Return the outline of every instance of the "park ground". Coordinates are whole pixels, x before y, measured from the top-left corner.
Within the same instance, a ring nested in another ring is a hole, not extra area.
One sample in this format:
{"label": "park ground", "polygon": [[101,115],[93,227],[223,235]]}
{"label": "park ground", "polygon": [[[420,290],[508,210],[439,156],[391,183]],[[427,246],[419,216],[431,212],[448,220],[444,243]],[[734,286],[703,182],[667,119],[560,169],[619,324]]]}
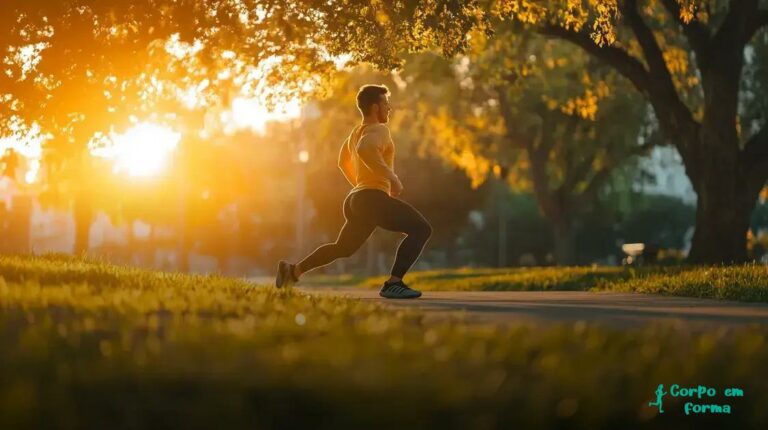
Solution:
{"label": "park ground", "polygon": [[[587,268],[443,271],[439,272],[414,273],[412,283],[427,290],[422,300],[397,305],[374,298],[376,279],[345,280],[346,289],[329,277],[288,290],[277,290],[268,284],[215,276],[196,276],[150,271],[61,256],[33,257],[3,256],[0,265],[0,428],[513,428],[764,428],[768,422],[767,400],[768,327],[765,323],[766,269],[760,265],[628,272],[615,269]],[[740,320],[698,328],[651,316],[629,325],[578,317],[546,322],[533,318],[473,319],[473,310],[429,309],[429,301],[451,301],[458,289],[486,303],[480,294],[512,295],[501,307],[527,300],[531,307],[536,300],[560,301],[560,306],[580,307],[578,301],[593,300],[587,307],[599,313],[594,297],[620,295],[624,311],[667,306],[667,317],[677,311],[664,300],[676,301],[678,308],[706,307],[740,314]],[[701,399],[665,398],[663,415],[649,404],[659,383],[715,387],[719,394]],[[685,415],[684,402],[731,405],[731,414]],[[722,394],[728,386],[743,389],[744,397],[728,398]]]}

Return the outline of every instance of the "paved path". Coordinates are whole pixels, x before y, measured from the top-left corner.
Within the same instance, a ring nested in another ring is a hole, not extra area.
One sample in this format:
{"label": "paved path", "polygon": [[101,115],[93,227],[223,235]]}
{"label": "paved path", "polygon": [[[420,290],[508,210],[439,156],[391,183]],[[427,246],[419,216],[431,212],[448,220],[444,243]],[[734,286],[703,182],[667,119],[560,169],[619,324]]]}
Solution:
{"label": "paved path", "polygon": [[649,294],[571,291],[521,292],[516,291],[502,292],[425,292],[421,298],[413,300],[385,300],[378,297],[378,291],[353,287],[326,287],[298,286],[299,290],[312,294],[328,294],[346,296],[367,301],[372,301],[395,307],[417,307],[427,311],[431,318],[443,318],[452,311],[459,311],[468,321],[497,323],[520,322],[551,323],[584,321],[590,323],[604,323],[615,327],[626,328],[662,321],[675,321],[683,326],[693,329],[708,329],[724,326],[730,327],[757,323],[768,326],[768,304],[759,304],[717,300],[665,296]]}

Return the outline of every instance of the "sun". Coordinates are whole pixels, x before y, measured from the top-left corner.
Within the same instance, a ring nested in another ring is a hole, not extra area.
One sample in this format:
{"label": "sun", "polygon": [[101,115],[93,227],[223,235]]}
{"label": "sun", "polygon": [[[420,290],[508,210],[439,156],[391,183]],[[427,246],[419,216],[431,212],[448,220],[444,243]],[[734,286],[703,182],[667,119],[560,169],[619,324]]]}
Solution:
{"label": "sun", "polygon": [[166,127],[150,123],[140,123],[121,134],[113,136],[110,158],[114,159],[116,172],[126,172],[129,176],[140,177],[146,177],[156,175],[162,171],[166,164],[169,156],[177,146],[180,139],[180,134]]}
{"label": "sun", "polygon": [[298,99],[294,99],[284,103],[279,103],[274,110],[269,110],[256,99],[242,98],[238,97],[233,100],[230,110],[224,112],[220,118],[225,125],[225,131],[231,132],[235,130],[244,129],[249,129],[258,133],[265,133],[266,123],[272,121],[284,121],[299,117],[301,110],[301,105]]}

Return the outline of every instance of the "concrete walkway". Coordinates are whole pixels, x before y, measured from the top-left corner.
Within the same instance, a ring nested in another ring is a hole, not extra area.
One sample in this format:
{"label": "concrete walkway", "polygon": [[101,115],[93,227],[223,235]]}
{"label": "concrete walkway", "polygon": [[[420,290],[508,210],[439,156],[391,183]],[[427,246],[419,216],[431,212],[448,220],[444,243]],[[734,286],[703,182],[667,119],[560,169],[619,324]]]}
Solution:
{"label": "concrete walkway", "polygon": [[501,292],[425,292],[421,298],[413,300],[388,300],[380,298],[377,290],[365,289],[354,287],[307,286],[296,286],[298,290],[311,294],[345,296],[395,307],[414,307],[426,310],[430,318],[443,318],[452,313],[459,312],[470,322],[487,323],[512,323],[516,322],[547,323],[574,322],[601,323],[620,328],[630,328],[656,322],[676,322],[682,326],[693,329],[707,329],[755,324],[768,325],[768,304],[760,304],[718,300],[677,297],[648,294],[568,291],[524,292],[515,291]]}

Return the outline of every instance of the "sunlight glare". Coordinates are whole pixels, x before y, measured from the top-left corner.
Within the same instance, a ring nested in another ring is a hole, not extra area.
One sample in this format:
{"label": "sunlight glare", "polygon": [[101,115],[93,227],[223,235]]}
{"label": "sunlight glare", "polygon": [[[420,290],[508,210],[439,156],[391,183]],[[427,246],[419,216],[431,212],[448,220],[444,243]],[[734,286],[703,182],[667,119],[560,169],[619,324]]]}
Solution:
{"label": "sunlight glare", "polygon": [[25,175],[25,181],[29,184],[34,183],[38,178],[40,167],[40,159],[34,159],[29,162],[29,168]]}
{"label": "sunlight glare", "polygon": [[30,128],[19,122],[11,123],[10,129],[14,134],[10,136],[0,137],[0,154],[4,154],[7,149],[12,149],[23,158],[26,162],[28,169],[24,175],[24,180],[27,184],[31,184],[37,181],[41,163],[42,149],[44,143],[51,135],[43,135],[38,124],[34,122]]}
{"label": "sunlight glare", "polygon": [[177,146],[180,139],[180,134],[166,127],[150,123],[142,123],[133,127],[122,134],[114,135],[112,139],[112,146],[109,151],[103,151],[102,155],[115,160],[115,171],[123,171],[134,177],[156,175],[163,169],[169,155]]}
{"label": "sunlight glare", "polygon": [[243,129],[249,129],[261,133],[265,132],[266,123],[270,121],[283,121],[299,117],[301,112],[301,105],[299,100],[295,99],[285,103],[279,104],[274,111],[270,111],[265,107],[256,99],[249,99],[238,97],[233,100],[231,110],[223,112],[220,118],[225,125],[225,132],[231,133],[236,130]]}

